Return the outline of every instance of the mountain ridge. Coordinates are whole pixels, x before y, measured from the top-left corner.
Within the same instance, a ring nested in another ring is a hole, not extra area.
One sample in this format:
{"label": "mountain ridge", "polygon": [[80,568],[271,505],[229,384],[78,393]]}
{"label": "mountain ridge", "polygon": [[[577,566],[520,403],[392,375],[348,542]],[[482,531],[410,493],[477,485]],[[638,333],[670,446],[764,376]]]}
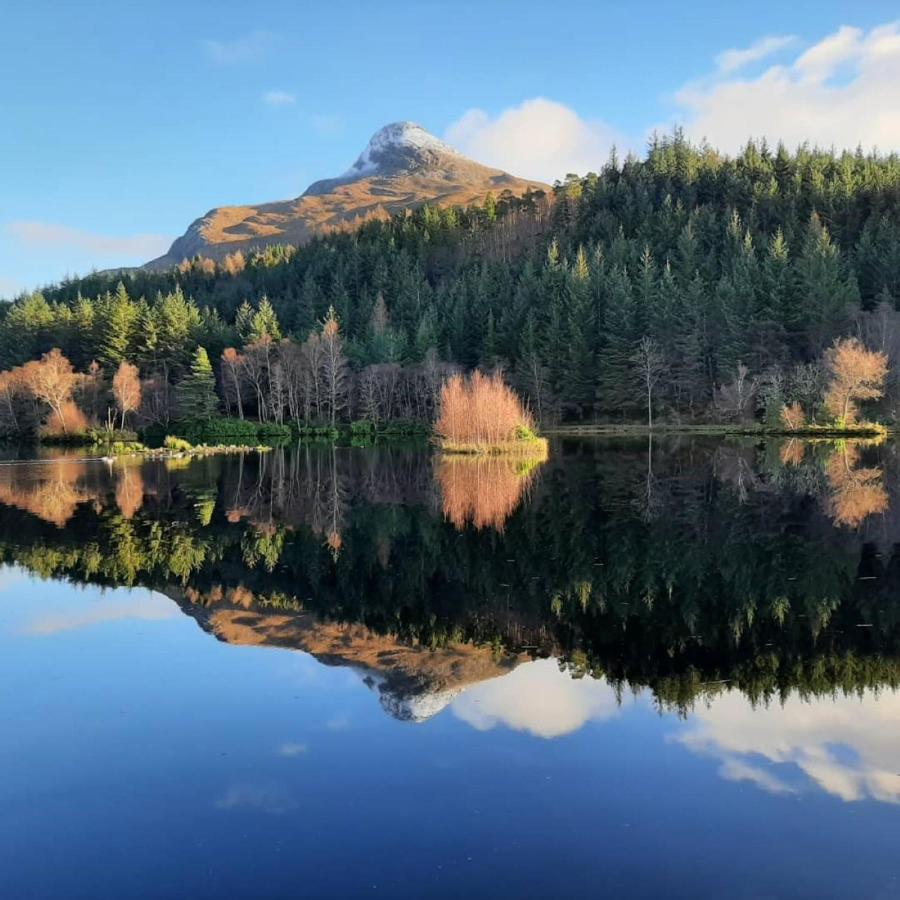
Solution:
{"label": "mountain ridge", "polygon": [[427,204],[443,207],[481,203],[489,193],[521,195],[531,191],[549,191],[549,186],[537,181],[521,178],[471,160],[415,123],[401,120],[377,130],[350,168],[337,177],[316,180],[297,198],[260,204],[215,207],[191,223],[183,235],[176,239],[166,254],[145,264],[144,269],[166,269],[198,255],[218,260],[238,250],[245,252],[275,243],[303,244],[318,234],[354,227],[371,218],[382,218]]}

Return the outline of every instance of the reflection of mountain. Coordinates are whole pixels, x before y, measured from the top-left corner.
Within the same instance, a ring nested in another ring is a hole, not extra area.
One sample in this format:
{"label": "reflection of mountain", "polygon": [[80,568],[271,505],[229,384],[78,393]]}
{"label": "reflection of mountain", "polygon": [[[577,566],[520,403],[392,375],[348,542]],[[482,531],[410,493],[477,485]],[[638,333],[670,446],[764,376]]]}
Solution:
{"label": "reflection of mountain", "polygon": [[[180,591],[171,588],[166,591],[206,631],[228,644],[278,647],[299,650],[310,654],[326,665],[347,666],[360,671],[368,684],[375,689],[385,710],[400,720],[424,721],[438,712],[469,686],[510,672],[524,658],[511,653],[495,654],[490,647],[459,643],[435,649],[401,642],[394,636],[378,634],[362,625],[318,621],[311,613],[300,611],[269,611],[230,605],[224,597],[221,605],[204,606],[193,603]],[[250,599],[246,593],[232,594],[229,599],[233,602]]]}
{"label": "reflection of mountain", "polygon": [[648,685],[660,705],[687,710],[723,681],[759,702],[799,692],[812,696],[900,683],[900,506],[895,500],[899,463],[893,445],[867,448],[848,470],[880,472],[876,485],[890,501],[879,515],[866,515],[851,529],[839,523],[830,499],[841,485],[828,475],[828,447],[780,460],[778,447],[690,441],[654,442],[652,515],[647,515],[647,445],[562,442],[520,503],[521,479],[487,511],[473,508],[487,488],[480,474],[459,481],[461,521],[503,526],[459,529],[443,515],[439,468],[428,453],[395,448],[304,447],[257,456],[205,458],[176,470],[152,461],[128,470],[96,463],[20,466],[3,472],[0,556],[43,576],[103,585],[141,585],[174,593],[205,628],[229,640],[298,647],[364,671],[395,713],[417,719],[450,700],[458,688],[490,677],[522,654],[560,656],[576,674],[603,677],[611,686]]}

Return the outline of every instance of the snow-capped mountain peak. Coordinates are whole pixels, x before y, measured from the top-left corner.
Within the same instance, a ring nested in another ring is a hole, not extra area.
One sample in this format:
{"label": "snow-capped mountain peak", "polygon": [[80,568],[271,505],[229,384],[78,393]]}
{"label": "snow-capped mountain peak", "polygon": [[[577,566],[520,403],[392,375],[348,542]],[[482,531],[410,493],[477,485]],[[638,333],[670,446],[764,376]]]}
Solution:
{"label": "snow-capped mountain peak", "polygon": [[452,147],[437,138],[415,123],[406,120],[385,125],[374,134],[347,174],[361,175],[370,174],[378,170],[385,157],[395,151],[429,151],[434,153],[460,155]]}

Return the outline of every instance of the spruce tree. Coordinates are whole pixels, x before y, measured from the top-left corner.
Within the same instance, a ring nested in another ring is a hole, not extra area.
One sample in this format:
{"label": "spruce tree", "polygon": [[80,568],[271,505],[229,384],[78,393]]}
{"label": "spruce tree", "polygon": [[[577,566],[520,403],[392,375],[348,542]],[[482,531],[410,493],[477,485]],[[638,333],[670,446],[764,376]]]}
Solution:
{"label": "spruce tree", "polygon": [[177,385],[177,398],[180,415],[187,418],[207,420],[213,417],[218,408],[218,399],[215,392],[215,376],[206,350],[199,345],[194,352],[189,371]]}

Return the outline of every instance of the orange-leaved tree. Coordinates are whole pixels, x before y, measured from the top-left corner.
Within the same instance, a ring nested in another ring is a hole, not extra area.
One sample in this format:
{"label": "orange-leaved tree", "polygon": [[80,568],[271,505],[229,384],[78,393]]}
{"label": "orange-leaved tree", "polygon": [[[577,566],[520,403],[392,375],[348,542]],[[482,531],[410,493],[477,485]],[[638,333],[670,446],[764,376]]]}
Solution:
{"label": "orange-leaved tree", "polygon": [[115,404],[121,415],[121,428],[125,427],[127,413],[135,411],[140,407],[142,394],[138,368],[132,364],[122,361],[112,380],[112,392]]}
{"label": "orange-leaved tree", "polygon": [[486,375],[477,370],[468,378],[456,373],[442,387],[440,399],[440,413],[435,426],[435,433],[446,442],[482,446],[501,445],[515,440],[524,433],[531,433],[533,429],[532,417],[513,390],[504,382],[500,373]]}
{"label": "orange-leaved tree", "polygon": [[52,349],[38,360],[27,363],[22,367],[22,379],[26,387],[35,398],[49,406],[55,423],[64,434],[68,432],[73,420],[78,420],[78,416],[73,416],[70,402],[72,394],[78,379],[72,365],[59,349]]}
{"label": "orange-leaved tree", "polygon": [[888,359],[885,353],[867,350],[857,338],[838,339],[826,353],[826,365],[831,378],[824,397],[825,407],[841,426],[852,425],[857,421],[859,412],[857,403],[863,401],[881,398],[888,367]]}

